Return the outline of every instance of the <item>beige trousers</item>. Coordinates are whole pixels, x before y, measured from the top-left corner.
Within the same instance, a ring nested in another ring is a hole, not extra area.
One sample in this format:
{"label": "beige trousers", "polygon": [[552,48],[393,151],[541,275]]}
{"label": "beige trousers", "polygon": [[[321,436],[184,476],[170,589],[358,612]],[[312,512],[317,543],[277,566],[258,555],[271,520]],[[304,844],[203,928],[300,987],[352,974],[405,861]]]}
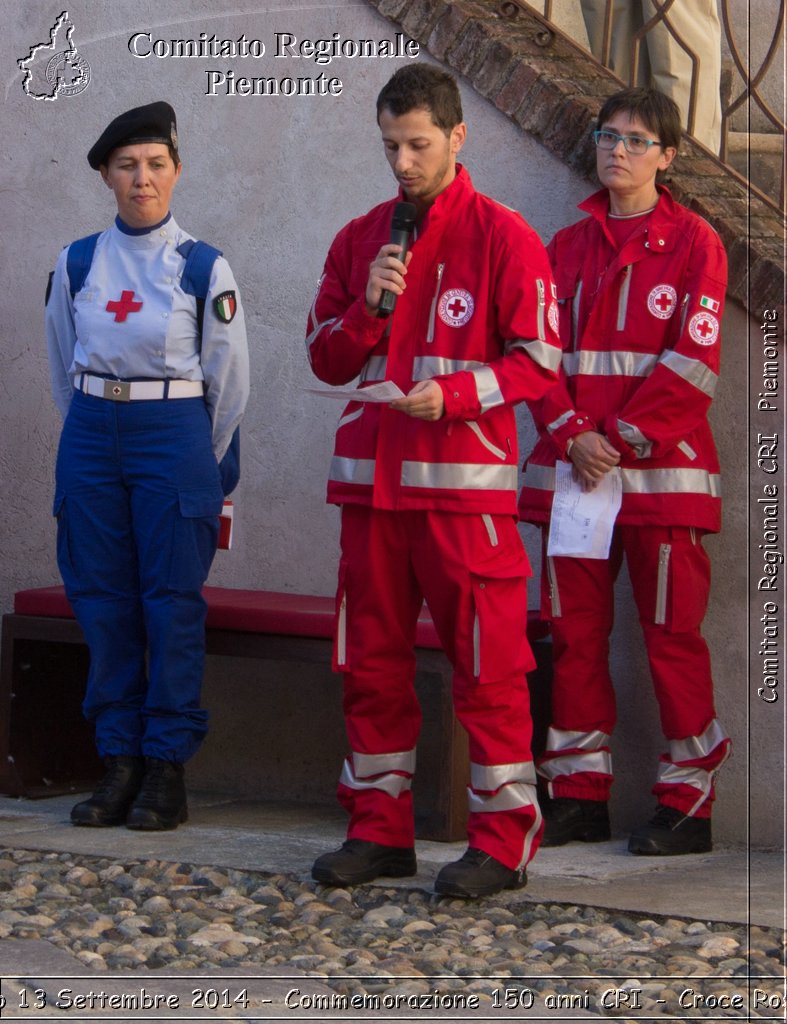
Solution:
{"label": "beige trousers", "polygon": [[[667,27],[667,23],[692,53],[699,58],[697,101],[693,131],[694,137],[715,153],[719,153],[721,122],[720,84],[721,64],[721,30],[716,0],[675,0],[666,17],[666,22],[655,25],[643,39],[639,49],[637,85],[652,84],[675,101],[681,111],[684,127],[688,128],[688,117],[692,72],[692,60]],[[632,61],[633,36],[658,10],[652,0],[611,0],[613,22],[609,66],[624,82],[629,80]],[[608,0],[580,0],[591,51],[599,61],[603,55],[605,13]]]}

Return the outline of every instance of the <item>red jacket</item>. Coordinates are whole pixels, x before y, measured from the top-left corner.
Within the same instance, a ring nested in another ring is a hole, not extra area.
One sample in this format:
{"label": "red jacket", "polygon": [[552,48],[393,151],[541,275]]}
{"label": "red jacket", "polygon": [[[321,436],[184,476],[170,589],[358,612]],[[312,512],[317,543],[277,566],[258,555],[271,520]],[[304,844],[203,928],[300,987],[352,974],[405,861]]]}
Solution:
{"label": "red jacket", "polygon": [[563,355],[559,383],[544,399],[530,405],[541,437],[526,463],[524,485],[519,504],[521,518],[537,523],[549,521],[556,459],[565,459],[567,441],[583,431],[596,430],[604,434],[622,455],[623,501],[617,522],[630,524],[685,525],[716,531],[720,528],[720,492],[718,459],[707,416],[719,374],[720,326],[727,280],[727,262],[723,245],[708,223],[673,200],[668,190],[661,187],[658,205],[642,227],[618,249],[606,227],[609,194],[604,189],[579,205],[591,216],[557,233],[548,249],[557,282]]}
{"label": "red jacket", "polygon": [[394,198],[345,226],[333,241],[309,318],[307,345],[314,374],[331,385],[344,385],[360,375],[361,385],[391,379],[406,395],[418,380],[436,379],[445,398],[445,415],[437,422],[422,421],[379,405],[350,402],[339,422],[328,488],[329,502],[362,504],[389,510],[433,509],[457,512],[515,514],[518,465],[514,404],[526,399],[537,400],[554,384],[560,357],[559,342],[549,322],[556,323],[549,263],[543,244],[521,216],[475,191],[467,172],[459,165],[457,177],[436,199],[412,248],[406,287],[388,321],[366,314],[364,299],[370,264],[390,237]]}

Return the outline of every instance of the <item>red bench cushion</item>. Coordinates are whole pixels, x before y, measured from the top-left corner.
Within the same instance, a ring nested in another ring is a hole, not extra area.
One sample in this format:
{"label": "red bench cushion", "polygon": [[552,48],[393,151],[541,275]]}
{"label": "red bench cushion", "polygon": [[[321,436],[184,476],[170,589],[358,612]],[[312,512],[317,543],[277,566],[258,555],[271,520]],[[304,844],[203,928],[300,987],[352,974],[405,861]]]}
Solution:
{"label": "red bench cushion", "polygon": [[[208,605],[207,628],[231,631],[325,638],[333,636],[335,601],[330,597],[207,586],[203,592]],[[67,618],[75,617],[61,585],[20,591],[14,595],[14,612],[20,615]],[[420,647],[438,649],[442,648],[428,611],[424,606],[418,621],[416,643]],[[537,611],[530,611],[528,618],[528,636],[531,642],[547,635],[550,627],[539,619]]]}

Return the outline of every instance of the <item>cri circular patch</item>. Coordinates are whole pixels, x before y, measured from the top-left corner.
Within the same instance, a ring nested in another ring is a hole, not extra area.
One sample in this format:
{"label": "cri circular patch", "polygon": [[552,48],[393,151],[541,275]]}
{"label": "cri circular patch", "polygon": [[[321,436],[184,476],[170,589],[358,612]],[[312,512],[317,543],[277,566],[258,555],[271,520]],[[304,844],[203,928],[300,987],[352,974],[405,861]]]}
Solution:
{"label": "cri circular patch", "polygon": [[653,288],[648,296],[647,302],[649,311],[657,318],[665,320],[671,317],[675,309],[677,302],[677,294],[675,289],[669,284],[660,284]]}
{"label": "cri circular patch", "polygon": [[689,333],[692,339],[700,345],[709,346],[715,343],[719,334],[719,323],[717,318],[711,314],[705,312],[701,312],[694,315],[689,322]]}
{"label": "cri circular patch", "polygon": [[472,296],[467,290],[457,288],[446,290],[440,299],[438,307],[438,313],[443,322],[452,327],[460,327],[466,324],[472,317],[474,310],[474,300]]}
{"label": "cri circular patch", "polygon": [[550,326],[555,334],[559,333],[559,319],[558,308],[556,302],[552,301],[548,308],[547,316]]}

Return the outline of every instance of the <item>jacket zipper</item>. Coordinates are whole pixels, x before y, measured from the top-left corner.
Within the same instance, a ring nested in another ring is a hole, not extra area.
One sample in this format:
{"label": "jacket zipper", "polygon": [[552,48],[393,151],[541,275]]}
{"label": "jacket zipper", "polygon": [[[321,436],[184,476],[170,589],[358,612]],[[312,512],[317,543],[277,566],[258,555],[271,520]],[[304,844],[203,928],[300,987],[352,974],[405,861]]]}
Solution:
{"label": "jacket zipper", "polygon": [[538,337],[540,341],[545,341],[545,318],[546,298],[544,281],[541,279],[536,279],[536,283],[538,292],[538,312],[537,316],[538,332]]}
{"label": "jacket zipper", "polygon": [[553,617],[561,617],[561,609],[559,592],[553,557],[547,556],[547,566],[551,607],[551,612]]}
{"label": "jacket zipper", "polygon": [[667,601],[667,591],[669,564],[671,553],[671,544],[660,544],[656,597],[655,624],[662,625],[666,623]]}
{"label": "jacket zipper", "polygon": [[435,321],[436,311],[441,283],[445,265],[445,263],[439,263],[437,269],[436,286],[430,310],[427,338],[427,343],[432,343],[434,339]]}
{"label": "jacket zipper", "polygon": [[343,667],[346,663],[346,593],[343,593],[340,605],[337,624],[337,664]]}
{"label": "jacket zipper", "polygon": [[620,331],[624,330],[627,310],[630,287],[630,282],[632,270],[632,266],[630,263],[625,269],[623,282],[621,286],[619,301],[618,311],[617,330]]}
{"label": "jacket zipper", "polygon": [[683,300],[681,312],[681,321],[680,332],[683,333],[685,327],[689,305],[690,293],[686,293]]}

